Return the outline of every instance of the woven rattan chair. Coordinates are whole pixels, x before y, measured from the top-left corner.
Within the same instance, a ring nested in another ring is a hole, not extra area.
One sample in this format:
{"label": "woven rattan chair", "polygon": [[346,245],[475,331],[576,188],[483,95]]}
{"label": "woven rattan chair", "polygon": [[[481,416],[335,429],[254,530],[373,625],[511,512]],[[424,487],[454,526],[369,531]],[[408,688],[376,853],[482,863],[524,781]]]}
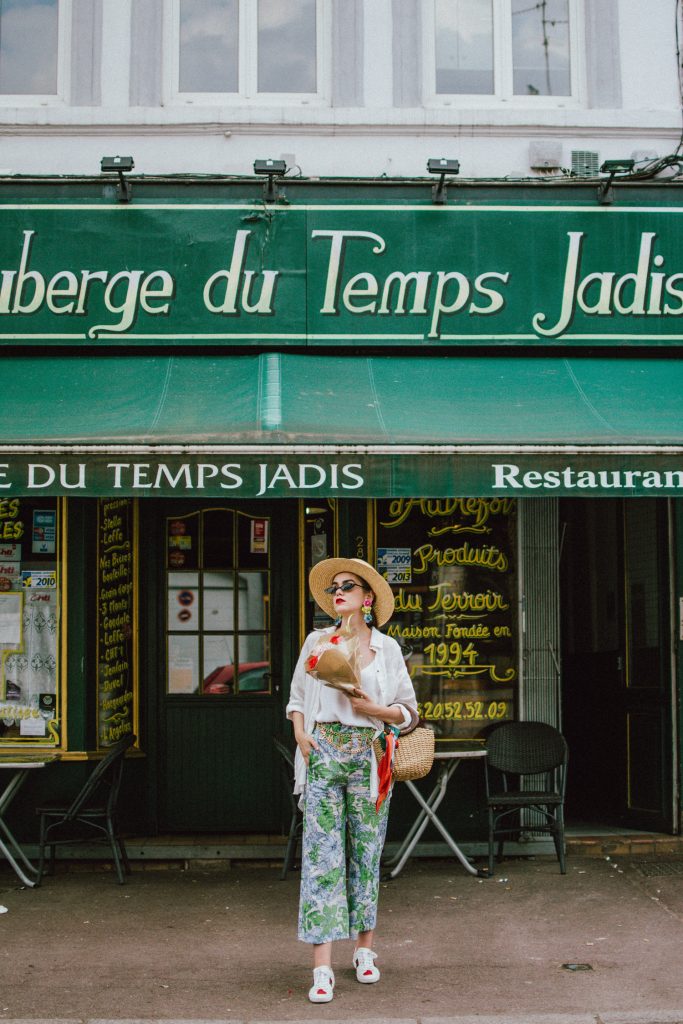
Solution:
{"label": "woven rattan chair", "polygon": [[280,763],[283,781],[291,808],[291,818],[288,839],[281,876],[281,880],[285,880],[288,872],[292,867],[299,839],[303,826],[303,816],[298,806],[297,797],[293,794],[294,778],[294,755],[288,746],[277,736],[273,740],[276,750],[280,756]]}
{"label": "woven rattan chair", "polygon": [[564,831],[564,808],[568,747],[562,734],[552,726],[538,722],[510,722],[499,726],[487,738],[486,779],[486,790],[488,813],[488,840],[489,874],[494,872],[494,843],[498,841],[498,861],[502,860],[505,839],[519,835],[522,830],[519,811],[525,809],[538,812],[539,821],[533,820],[523,827],[533,832],[548,832],[552,835],[562,874],[566,874]]}
{"label": "woven rattan chair", "polygon": [[46,847],[50,847],[50,873],[54,873],[56,846],[71,845],[96,841],[109,843],[119,883],[125,884],[124,870],[129,875],[131,870],[125,846],[118,827],[116,811],[123,769],[125,752],[134,744],[136,736],[128,735],[114,744],[97,764],[80,790],[69,804],[47,804],[36,809],[36,813],[40,816],[40,853],[36,885],[40,884],[44,872]]}

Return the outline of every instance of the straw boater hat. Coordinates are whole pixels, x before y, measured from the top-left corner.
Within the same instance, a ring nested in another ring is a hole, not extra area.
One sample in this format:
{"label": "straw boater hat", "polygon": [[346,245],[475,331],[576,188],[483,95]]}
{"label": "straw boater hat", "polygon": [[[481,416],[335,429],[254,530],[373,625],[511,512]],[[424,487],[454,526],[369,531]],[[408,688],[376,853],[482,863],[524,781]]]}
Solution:
{"label": "straw boater hat", "polygon": [[325,593],[325,588],[331,585],[336,574],[346,571],[360,578],[369,585],[375,596],[373,608],[378,625],[381,626],[391,618],[394,610],[394,595],[388,582],[368,563],[361,559],[336,557],[318,562],[312,569],[309,575],[309,586],[316,603],[334,620],[337,616],[334,604],[334,595]]}

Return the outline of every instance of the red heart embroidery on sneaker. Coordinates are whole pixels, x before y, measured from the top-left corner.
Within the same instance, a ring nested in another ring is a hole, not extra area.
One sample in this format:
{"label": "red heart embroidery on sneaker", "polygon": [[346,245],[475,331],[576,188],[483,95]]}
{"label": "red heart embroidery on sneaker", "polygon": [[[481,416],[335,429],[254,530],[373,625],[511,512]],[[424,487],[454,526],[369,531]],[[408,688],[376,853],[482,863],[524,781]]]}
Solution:
{"label": "red heart embroidery on sneaker", "polygon": [[373,974],[372,973],[372,971],[370,970],[366,970],[364,973],[365,976]]}
{"label": "red heart embroidery on sneaker", "polygon": [[322,995],[323,995],[327,994],[325,989],[320,988],[317,990],[317,994]]}

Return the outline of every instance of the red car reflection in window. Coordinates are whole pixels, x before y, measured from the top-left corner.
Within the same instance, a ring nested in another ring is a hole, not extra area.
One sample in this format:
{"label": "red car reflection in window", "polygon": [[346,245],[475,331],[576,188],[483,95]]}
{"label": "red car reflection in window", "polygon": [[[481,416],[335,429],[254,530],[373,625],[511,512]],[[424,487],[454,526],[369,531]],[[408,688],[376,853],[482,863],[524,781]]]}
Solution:
{"label": "red car reflection in window", "polygon": [[[238,686],[239,692],[270,692],[270,664],[266,661],[241,663],[238,667]],[[203,694],[222,695],[234,693],[234,681],[235,665],[219,666],[204,679]]]}

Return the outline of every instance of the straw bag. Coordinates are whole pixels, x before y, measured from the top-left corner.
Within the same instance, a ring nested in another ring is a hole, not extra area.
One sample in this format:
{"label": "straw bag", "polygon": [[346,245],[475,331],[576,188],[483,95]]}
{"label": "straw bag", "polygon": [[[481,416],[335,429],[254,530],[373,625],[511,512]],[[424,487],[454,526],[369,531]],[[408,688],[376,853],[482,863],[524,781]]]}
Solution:
{"label": "straw bag", "polygon": [[[428,774],[433,765],[435,748],[435,736],[432,730],[419,724],[419,720],[413,710],[409,709],[414,722],[408,730],[400,733],[397,740],[392,767],[392,779],[397,782],[415,780],[422,778]],[[383,756],[385,747],[382,736],[373,741],[373,748],[378,764]]]}

